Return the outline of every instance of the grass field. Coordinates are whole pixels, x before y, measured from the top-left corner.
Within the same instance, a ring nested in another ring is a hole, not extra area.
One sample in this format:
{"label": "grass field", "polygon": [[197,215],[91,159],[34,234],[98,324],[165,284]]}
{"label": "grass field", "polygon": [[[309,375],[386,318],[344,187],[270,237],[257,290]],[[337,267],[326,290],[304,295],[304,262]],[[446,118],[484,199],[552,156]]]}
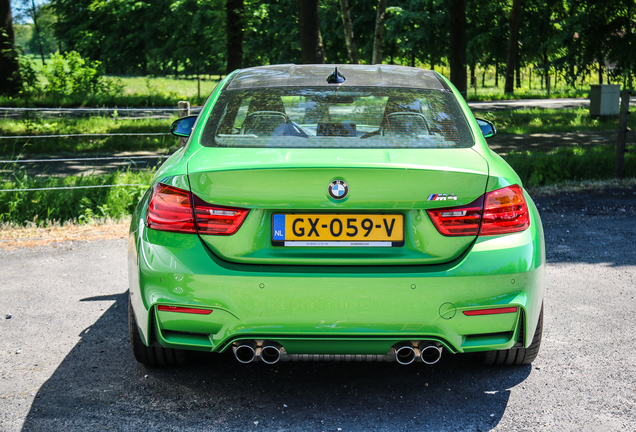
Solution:
{"label": "grass field", "polygon": [[[119,218],[130,215],[151,181],[154,171],[140,172],[123,171],[100,175],[57,177],[31,177],[19,171],[11,177],[0,183],[0,224],[12,224],[21,226],[26,224],[49,225],[55,222],[74,221],[86,223],[98,218]],[[8,192],[13,189],[70,188],[78,186],[131,185],[135,186],[23,191]]]}
{"label": "grass field", "polygon": [[[567,109],[568,110],[536,109],[505,110],[488,112],[480,112],[475,116],[492,121],[496,126],[498,133],[521,134],[540,133],[568,132],[618,130],[618,118],[604,120],[592,119],[587,108]],[[628,116],[628,126],[632,128],[636,127],[636,116]]]}

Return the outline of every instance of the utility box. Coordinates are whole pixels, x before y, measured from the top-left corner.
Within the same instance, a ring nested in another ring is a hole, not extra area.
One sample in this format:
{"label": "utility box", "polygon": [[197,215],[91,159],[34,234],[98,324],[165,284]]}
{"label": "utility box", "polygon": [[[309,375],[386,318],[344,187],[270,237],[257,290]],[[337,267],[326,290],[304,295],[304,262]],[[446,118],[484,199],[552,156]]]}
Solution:
{"label": "utility box", "polygon": [[590,113],[591,117],[601,117],[618,116],[620,104],[620,85],[616,84],[609,84],[605,85],[591,85],[590,98]]}

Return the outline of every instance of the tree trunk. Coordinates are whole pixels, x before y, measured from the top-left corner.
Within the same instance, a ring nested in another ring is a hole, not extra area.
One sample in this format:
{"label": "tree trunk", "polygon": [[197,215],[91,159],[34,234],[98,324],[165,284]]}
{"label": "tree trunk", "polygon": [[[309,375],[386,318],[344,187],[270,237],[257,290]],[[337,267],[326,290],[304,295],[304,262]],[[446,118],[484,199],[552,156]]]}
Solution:
{"label": "tree trunk", "polygon": [[349,6],[348,4],[348,0],[340,0],[342,15],[343,26],[349,59],[350,64],[358,64],[358,54],[353,32]]}
{"label": "tree trunk", "polygon": [[298,12],[299,34],[299,39],[303,64],[325,64],[324,49],[320,31],[319,8],[319,0],[298,0]]}
{"label": "tree trunk", "polygon": [[235,70],[243,67],[243,49],[244,27],[243,23],[244,17],[244,0],[227,0],[226,5],[226,31],[227,39],[226,44],[227,54],[226,75]]}
{"label": "tree trunk", "polygon": [[516,69],[516,88],[521,88],[521,68],[519,64],[519,61],[517,61],[515,71]]}
{"label": "tree trunk", "polygon": [[498,88],[499,84],[499,65],[497,62],[495,65],[495,87]]}
{"label": "tree trunk", "polygon": [[598,64],[598,82],[601,86],[603,83],[603,67],[601,61],[599,61]]}
{"label": "tree trunk", "polygon": [[31,9],[32,17],[36,31],[36,35],[43,65],[46,65],[45,61],[43,48],[42,44],[40,28],[38,22],[38,17],[37,10],[35,5],[34,0],[32,0],[31,3]]}
{"label": "tree trunk", "polygon": [[507,58],[506,72],[505,87],[504,92],[510,94],[514,93],[514,72],[516,60],[516,55],[518,43],[519,27],[519,18],[521,6],[521,0],[513,0],[509,24],[509,36]]}
{"label": "tree trunk", "polygon": [[486,67],[485,66],[482,74],[482,88],[486,87],[485,86]]}
{"label": "tree trunk", "polygon": [[450,23],[449,46],[450,79],[461,94],[466,98],[467,94],[466,54],[466,0],[449,0],[449,13]]}
{"label": "tree trunk", "polygon": [[376,18],[376,25],[375,29],[373,51],[372,64],[381,64],[383,59],[382,52],[383,45],[384,27],[385,22],[386,18],[386,0],[379,0],[378,2]]}
{"label": "tree trunk", "polygon": [[10,0],[0,0],[0,94],[5,94],[9,96],[14,96],[18,94],[21,86],[20,79],[18,58],[14,46],[14,36],[11,9]]}

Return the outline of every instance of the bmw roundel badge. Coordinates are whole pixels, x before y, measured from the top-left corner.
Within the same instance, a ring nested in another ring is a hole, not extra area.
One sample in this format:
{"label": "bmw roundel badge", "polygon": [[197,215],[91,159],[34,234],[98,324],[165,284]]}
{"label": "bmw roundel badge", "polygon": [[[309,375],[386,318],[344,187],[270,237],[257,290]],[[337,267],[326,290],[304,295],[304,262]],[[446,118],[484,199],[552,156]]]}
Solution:
{"label": "bmw roundel badge", "polygon": [[347,184],[344,180],[335,180],[330,183],[328,187],[328,192],[331,197],[338,200],[345,198],[348,194],[349,189]]}

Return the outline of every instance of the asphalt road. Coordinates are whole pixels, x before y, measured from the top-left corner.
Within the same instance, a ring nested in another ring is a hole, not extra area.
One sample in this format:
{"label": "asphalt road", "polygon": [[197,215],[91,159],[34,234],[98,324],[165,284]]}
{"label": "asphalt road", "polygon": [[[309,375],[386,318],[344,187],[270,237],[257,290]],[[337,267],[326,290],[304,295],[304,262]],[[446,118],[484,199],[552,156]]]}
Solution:
{"label": "asphalt road", "polygon": [[636,430],[636,300],[636,188],[628,188],[537,197],[544,221],[548,255],[544,337],[541,352],[531,367],[484,367],[473,364],[469,358],[445,354],[439,364],[402,367],[393,363],[282,363],[268,367],[262,364],[241,365],[231,358],[204,354],[192,367],[177,369],[151,369],[135,363],[128,344],[126,317],[126,241],[67,242],[54,247],[0,251],[0,431],[98,430],[147,431],[205,431],[228,430],[253,431],[517,431],[581,431]]}

